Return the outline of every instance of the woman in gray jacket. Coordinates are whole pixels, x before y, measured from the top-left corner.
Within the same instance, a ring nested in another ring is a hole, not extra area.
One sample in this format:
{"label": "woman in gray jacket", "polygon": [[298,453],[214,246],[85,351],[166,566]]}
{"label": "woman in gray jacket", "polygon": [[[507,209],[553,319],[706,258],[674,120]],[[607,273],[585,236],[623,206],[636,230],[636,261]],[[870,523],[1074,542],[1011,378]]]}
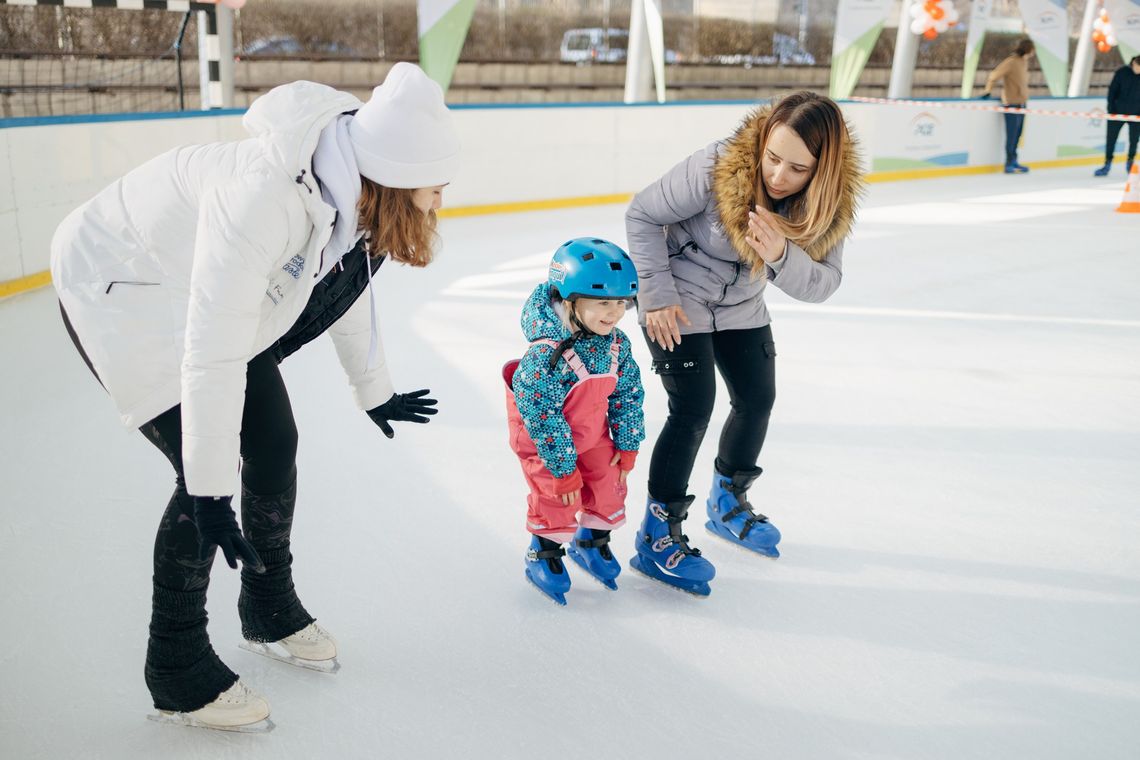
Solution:
{"label": "woman in gray jacket", "polygon": [[720,372],[731,398],[731,410],[720,437],[706,526],[716,536],[774,558],[780,534],[764,515],[754,513],[745,495],[762,470],[757,465],[775,395],[775,346],[763,294],[768,281],[799,300],[821,303],[840,286],[843,243],[851,230],[864,182],[857,147],[835,102],[804,90],[750,113],[732,136],[700,149],[635,196],[626,214],[629,250],[640,276],[639,314],[653,359],[669,399],[669,416],[654,448],[650,466],[647,511],[637,538],[635,568],[659,580],[704,596],[716,571],[680,531],[694,497],[687,494],[689,477],[713,410],[716,370]]}

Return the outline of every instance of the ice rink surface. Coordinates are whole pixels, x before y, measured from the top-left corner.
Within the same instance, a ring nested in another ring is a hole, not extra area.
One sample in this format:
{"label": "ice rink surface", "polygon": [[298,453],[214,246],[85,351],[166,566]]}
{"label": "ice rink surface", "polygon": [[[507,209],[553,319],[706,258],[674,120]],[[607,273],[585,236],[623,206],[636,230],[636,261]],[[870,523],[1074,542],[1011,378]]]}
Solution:
{"label": "ice rink surface", "polygon": [[[778,352],[778,399],[752,500],[784,533],[779,561],[753,556],[708,536],[698,507],[685,530],[719,570],[709,599],[686,596],[625,570],[611,593],[573,567],[568,608],[557,608],[523,580],[525,487],[506,440],[500,366],[525,348],[517,313],[554,247],[573,236],[596,235],[624,244],[623,206],[450,219],[440,224],[446,248],[427,271],[384,265],[377,281],[386,349],[399,390],[431,387],[442,411],[427,427],[401,424],[390,442],[354,407],[329,339],[321,339],[283,365],[300,433],[300,493],[294,529],[295,578],[306,607],[339,638],[343,670],[334,676],[303,671],[238,650],[237,574],[218,561],[210,594],[211,634],[219,655],[271,701],[276,731],[256,737],[154,725],[143,679],[154,530],[173,484],[168,464],[138,433],[126,430],[66,339],[50,288],[0,302],[0,470],[3,476],[0,545],[0,757],[9,758],[611,758],[970,759],[1136,759],[1140,746],[1140,554],[1140,216],[1113,213],[1124,183],[1096,181],[1082,168],[874,185],[845,256],[845,282],[825,305],[798,304],[769,286]],[[631,313],[626,322],[645,376],[650,443],[663,423],[666,402]],[[725,404],[723,392],[689,489],[704,501]],[[630,518],[641,520],[648,455],[631,478]],[[629,559],[636,522],[614,534],[618,554]]]}

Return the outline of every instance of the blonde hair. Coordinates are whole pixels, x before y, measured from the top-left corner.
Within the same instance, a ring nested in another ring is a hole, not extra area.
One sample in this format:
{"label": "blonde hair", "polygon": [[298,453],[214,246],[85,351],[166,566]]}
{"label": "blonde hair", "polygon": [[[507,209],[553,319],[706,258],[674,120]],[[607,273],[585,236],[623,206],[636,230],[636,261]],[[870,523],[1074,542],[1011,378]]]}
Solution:
{"label": "blonde hair", "polygon": [[361,176],[362,190],[358,206],[360,228],[364,233],[370,257],[377,258],[387,255],[395,261],[417,267],[424,267],[432,261],[435,251],[437,218],[434,209],[426,214],[415,205],[413,196],[414,190],[389,188]]}
{"label": "blonde hair", "polygon": [[[785,97],[775,106],[761,129],[758,148],[762,156],[769,137],[777,125],[784,124],[798,135],[816,160],[815,170],[805,188],[787,200],[786,216],[776,215],[775,222],[783,235],[805,249],[828,231],[835,219],[842,201],[844,155],[850,148],[850,136],[838,105],[829,98],[807,91],[800,91]],[[758,175],[759,205],[774,212],[775,202],[769,196],[762,179]],[[762,160],[757,162],[757,173],[761,172]]]}

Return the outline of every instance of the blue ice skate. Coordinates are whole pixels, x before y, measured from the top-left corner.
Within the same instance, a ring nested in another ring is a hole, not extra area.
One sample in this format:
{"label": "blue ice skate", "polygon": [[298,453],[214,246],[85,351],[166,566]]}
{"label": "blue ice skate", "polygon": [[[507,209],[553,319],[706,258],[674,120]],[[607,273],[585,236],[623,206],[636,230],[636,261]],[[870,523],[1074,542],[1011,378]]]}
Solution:
{"label": "blue ice skate", "polygon": [[616,578],[621,572],[620,564],[613,555],[608,545],[610,538],[609,530],[604,535],[597,538],[591,529],[579,527],[567,549],[568,556],[600,583],[612,590],[617,590]]}
{"label": "blue ice skate", "polygon": [[770,558],[779,558],[779,552],[776,546],[782,537],[779,530],[769,522],[765,515],[755,513],[746,497],[747,491],[763,471],[760,467],[734,473],[730,476],[714,471],[713,484],[707,504],[708,521],[705,526],[713,535]]}
{"label": "blue ice skate", "polygon": [[565,595],[571,587],[570,579],[561,559],[565,554],[565,550],[560,547],[553,549],[543,549],[538,537],[532,535],[531,543],[525,556],[526,562],[525,574],[528,580],[545,595],[564,607],[567,603]]}
{"label": "blue ice skate", "polygon": [[700,596],[708,596],[711,590],[708,582],[715,578],[715,567],[701,556],[700,550],[688,546],[688,538],[681,533],[681,524],[687,516],[688,508],[696,497],[688,496],[682,500],[668,503],[648,499],[646,513],[635,540],[636,555],[630,560],[630,566],[645,575],[675,588]]}

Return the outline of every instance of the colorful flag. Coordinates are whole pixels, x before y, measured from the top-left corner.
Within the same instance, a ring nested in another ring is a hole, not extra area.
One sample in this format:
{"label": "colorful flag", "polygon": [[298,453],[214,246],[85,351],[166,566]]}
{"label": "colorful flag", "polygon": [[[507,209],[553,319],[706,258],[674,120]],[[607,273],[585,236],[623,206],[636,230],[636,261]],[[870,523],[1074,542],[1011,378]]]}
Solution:
{"label": "colorful flag", "polygon": [[1035,44],[1035,52],[1052,96],[1061,97],[1067,95],[1069,36],[1069,27],[1066,0],[1020,0],[1021,15],[1028,34]]}
{"label": "colorful flag", "polygon": [[476,0],[418,0],[417,13],[421,68],[447,92],[473,16]]}
{"label": "colorful flag", "polygon": [[884,26],[890,10],[897,5],[891,0],[839,0],[833,46],[830,86],[831,98],[840,99],[849,97],[853,92],[864,67]]}
{"label": "colorful flag", "polygon": [[977,70],[986,30],[992,8],[992,0],[972,0],[967,35],[963,76],[961,91],[961,98],[971,98]]}

